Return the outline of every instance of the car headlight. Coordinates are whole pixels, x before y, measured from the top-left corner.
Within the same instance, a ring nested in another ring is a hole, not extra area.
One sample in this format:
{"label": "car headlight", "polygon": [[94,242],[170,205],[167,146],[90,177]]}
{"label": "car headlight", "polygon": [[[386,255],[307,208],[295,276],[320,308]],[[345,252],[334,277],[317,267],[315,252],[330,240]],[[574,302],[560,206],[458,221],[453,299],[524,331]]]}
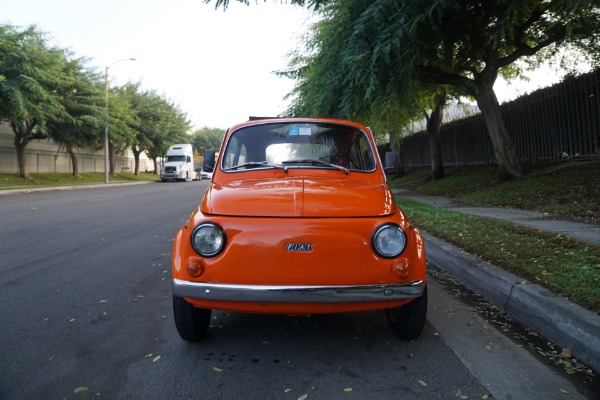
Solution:
{"label": "car headlight", "polygon": [[374,250],[378,255],[384,258],[392,258],[396,257],[402,253],[406,247],[407,241],[406,236],[402,228],[396,224],[388,223],[376,228],[372,235],[371,243]]}
{"label": "car headlight", "polygon": [[220,226],[214,223],[206,222],[208,223],[203,223],[195,227],[191,237],[191,244],[195,251],[202,256],[207,257],[213,257],[219,254],[225,246],[226,242],[226,234]]}

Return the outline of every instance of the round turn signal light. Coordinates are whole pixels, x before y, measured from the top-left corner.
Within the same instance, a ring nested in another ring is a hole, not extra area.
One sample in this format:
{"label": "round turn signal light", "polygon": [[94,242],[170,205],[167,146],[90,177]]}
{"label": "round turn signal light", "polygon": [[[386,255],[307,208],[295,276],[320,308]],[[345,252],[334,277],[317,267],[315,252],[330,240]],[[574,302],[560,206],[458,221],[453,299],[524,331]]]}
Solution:
{"label": "round turn signal light", "polygon": [[204,271],[204,267],[200,261],[196,260],[190,260],[188,264],[188,272],[191,276],[196,277],[202,275]]}
{"label": "round turn signal light", "polygon": [[409,268],[408,263],[406,260],[401,260],[393,266],[393,274],[400,278],[404,278],[408,276],[409,272]]}

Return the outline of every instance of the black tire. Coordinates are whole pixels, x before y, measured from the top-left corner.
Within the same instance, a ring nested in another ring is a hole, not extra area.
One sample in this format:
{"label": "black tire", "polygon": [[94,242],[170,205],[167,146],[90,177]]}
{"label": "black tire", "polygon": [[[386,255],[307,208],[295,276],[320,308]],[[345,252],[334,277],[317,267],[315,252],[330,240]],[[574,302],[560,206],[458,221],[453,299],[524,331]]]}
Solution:
{"label": "black tire", "polygon": [[424,327],[426,319],[427,309],[427,288],[425,288],[423,294],[409,303],[401,307],[387,310],[387,315],[389,324],[392,331],[397,337],[403,340],[412,340],[418,338]]}
{"label": "black tire", "polygon": [[180,297],[173,296],[173,305],[175,324],[179,334],[183,340],[193,342],[201,341],[206,335],[210,324],[212,309],[199,308],[195,307],[184,299]]}

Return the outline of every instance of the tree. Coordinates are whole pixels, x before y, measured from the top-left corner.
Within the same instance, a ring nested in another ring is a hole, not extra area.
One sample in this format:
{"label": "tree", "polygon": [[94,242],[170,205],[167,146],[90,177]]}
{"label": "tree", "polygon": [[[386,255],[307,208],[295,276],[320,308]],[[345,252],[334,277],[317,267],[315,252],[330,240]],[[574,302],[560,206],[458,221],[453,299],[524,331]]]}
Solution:
{"label": "tree", "polygon": [[[594,63],[600,63],[600,8],[596,0],[468,0],[457,2],[442,0],[314,0],[306,2],[302,0],[291,0],[290,3],[304,5],[317,9],[326,4],[323,13],[352,27],[345,31],[356,40],[346,40],[339,36],[337,54],[344,54],[345,58],[336,58],[345,62],[328,75],[338,79],[334,86],[339,91],[333,93],[345,101],[354,98],[380,96],[386,92],[379,89],[383,82],[395,82],[387,86],[398,88],[406,87],[401,93],[407,93],[419,83],[447,85],[456,93],[463,93],[475,99],[483,115],[499,167],[499,180],[521,177],[522,169],[514,144],[503,120],[493,86],[499,74],[509,79],[520,75],[524,71],[515,62],[520,59],[525,65],[534,65],[555,55],[562,48],[569,47],[587,54]],[[227,7],[229,0],[216,0],[217,6]],[[238,0],[248,5],[247,0]]]}
{"label": "tree", "polygon": [[140,164],[140,156],[142,152],[150,148],[152,145],[151,139],[156,133],[161,116],[156,110],[157,104],[160,99],[151,92],[141,93],[138,92],[139,86],[138,84],[131,95],[132,108],[136,111],[136,123],[133,128],[135,131],[135,137],[131,145],[132,153],[133,151],[135,161],[134,172],[136,176],[140,174],[139,166]]}
{"label": "tree", "polygon": [[52,119],[47,124],[47,130],[50,137],[57,143],[65,147],[71,159],[73,175],[79,177],[78,159],[74,148],[89,148],[98,151],[102,146],[103,137],[101,134],[105,125],[104,94],[104,88],[100,75],[84,67],[85,59],[73,59],[68,64],[65,70],[70,78],[66,83],[65,87],[54,89],[60,92],[62,104],[70,117],[61,119]]}
{"label": "tree", "polygon": [[[446,98],[446,88],[435,84],[413,83],[408,86],[405,81],[396,77],[393,64],[387,65],[383,62],[374,67],[370,59],[370,54],[378,51],[377,36],[370,25],[385,26],[388,22],[379,18],[371,22],[370,5],[362,1],[349,0],[342,2],[333,2],[322,11],[322,19],[311,27],[311,32],[304,38],[304,48],[292,52],[288,70],[278,74],[296,80],[296,85],[289,97],[293,98],[291,106],[285,113],[290,116],[347,116],[353,119],[359,119],[374,128],[376,132],[389,133],[392,149],[402,156],[400,133],[406,125],[425,116],[429,122],[428,129],[432,150],[432,175],[436,180],[444,176],[439,141],[439,134]],[[395,170],[399,176],[402,172],[402,165],[399,158]]]}
{"label": "tree", "polygon": [[197,153],[202,154],[207,150],[214,150],[218,151],[225,134],[225,130],[220,128],[210,128],[204,125],[201,129],[194,131],[192,140],[193,146]]}
{"label": "tree", "polygon": [[[306,5],[310,8],[316,10],[324,4],[326,4],[331,0],[290,0],[290,4],[302,6]],[[227,9],[230,2],[230,0],[215,0],[215,10],[221,7],[225,10]],[[238,2],[246,5],[250,5],[250,0],[237,0]],[[204,0],[204,3],[207,4],[211,3],[212,0]]]}
{"label": "tree", "polygon": [[426,130],[428,134],[432,167],[432,179],[437,180],[444,177],[444,171],[440,140],[441,127],[443,120],[444,109],[447,101],[447,92],[442,88],[434,101],[434,106],[430,113],[425,112],[426,124]]}
{"label": "tree", "polygon": [[128,83],[120,87],[113,87],[108,92],[109,100],[108,115],[106,116],[109,129],[109,173],[112,177],[116,174],[115,167],[115,154],[122,153],[131,146],[134,140],[139,122],[137,118],[137,111],[133,108],[134,97],[139,89],[140,83]]}
{"label": "tree", "polygon": [[164,154],[170,144],[188,140],[186,136],[190,128],[190,124],[185,114],[178,109],[174,104],[158,94],[154,91],[146,91],[134,95],[132,105],[136,112],[137,124],[135,128],[136,134],[132,145],[135,161],[135,174],[139,175],[139,160],[140,154],[144,151],[153,159],[155,168],[155,174],[158,173],[156,159]]}
{"label": "tree", "polygon": [[[493,87],[499,73],[509,78],[523,73],[515,62],[519,59],[526,63],[536,63],[541,58],[533,59],[534,55],[549,57],[562,47],[572,45],[586,52],[597,52],[600,29],[599,8],[596,1],[534,0],[517,1],[509,0],[486,1],[480,0],[468,0],[461,2],[450,2],[439,0],[424,2],[414,0],[402,2],[406,20],[400,21],[389,27],[388,33],[394,34],[387,39],[382,37],[382,45],[401,56],[406,78],[453,86],[475,99],[483,115],[499,167],[499,179],[503,180],[522,176],[522,168],[512,139],[505,125]],[[396,11],[390,8],[386,12]]]}
{"label": "tree", "polygon": [[67,120],[71,118],[65,109],[61,101],[61,96],[54,88],[67,86],[68,74],[65,74],[65,68],[69,63],[66,52],[61,49],[48,46],[45,36],[34,25],[22,30],[10,25],[0,25],[0,74],[3,78],[0,82],[0,120],[7,121],[15,135],[14,141],[19,169],[19,175],[24,178],[31,179],[26,166],[25,149],[35,133],[45,133],[47,129],[47,123],[52,120]]}
{"label": "tree", "polygon": [[141,120],[136,141],[139,143],[145,142],[144,146],[138,145],[138,149],[143,149],[154,164],[154,174],[159,174],[158,158],[164,156],[170,145],[177,143],[189,143],[191,139],[188,133],[191,128],[191,124],[186,115],[182,110],[171,101],[153,91],[149,91],[142,94],[144,106],[144,111],[139,114],[140,122]]}

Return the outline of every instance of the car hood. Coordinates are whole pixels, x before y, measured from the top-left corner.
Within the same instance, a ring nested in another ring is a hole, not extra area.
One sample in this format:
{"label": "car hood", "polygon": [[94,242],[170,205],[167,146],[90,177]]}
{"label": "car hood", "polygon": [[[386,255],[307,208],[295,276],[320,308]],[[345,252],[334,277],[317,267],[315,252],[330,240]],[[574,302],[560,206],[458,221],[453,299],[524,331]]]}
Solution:
{"label": "car hood", "polygon": [[394,212],[396,207],[391,193],[386,184],[377,184],[348,178],[342,179],[302,178],[284,179],[273,178],[230,182],[224,185],[212,184],[206,191],[200,210],[206,214],[234,216],[289,217],[362,217],[388,215]]}

